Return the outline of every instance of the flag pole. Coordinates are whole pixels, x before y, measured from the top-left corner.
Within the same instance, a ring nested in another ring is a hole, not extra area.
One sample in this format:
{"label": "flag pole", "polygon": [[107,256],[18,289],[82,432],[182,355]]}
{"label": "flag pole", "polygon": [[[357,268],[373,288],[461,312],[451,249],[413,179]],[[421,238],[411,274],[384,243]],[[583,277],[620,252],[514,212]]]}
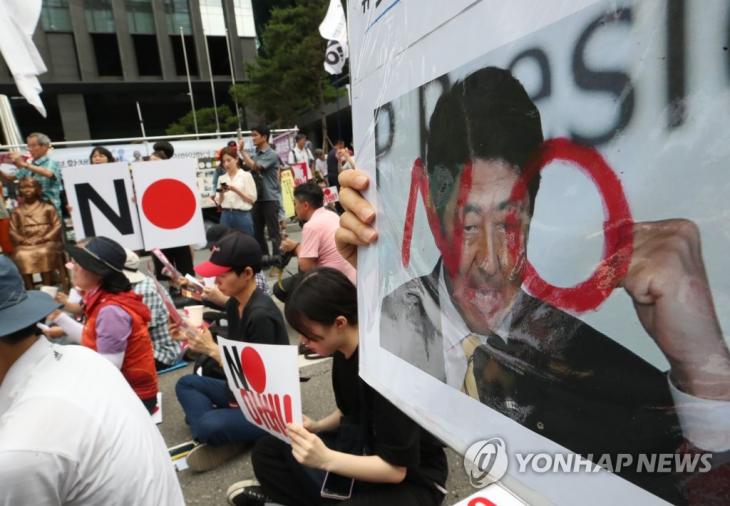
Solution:
{"label": "flag pole", "polygon": [[216,132],[220,134],[220,126],[218,113],[217,108],[217,104],[214,85],[210,56],[207,38],[207,36],[204,32],[203,36],[206,55],[208,71],[209,73],[214,113],[216,124]]}
{"label": "flag pole", "polygon": [[189,93],[188,91],[190,99],[196,137],[197,139],[199,134],[198,125],[194,99],[189,68],[183,30],[182,26],[179,27],[180,34],[180,38],[182,47]]}
{"label": "flag pole", "polygon": [[[229,37],[229,32],[226,28],[226,39],[230,71],[231,75],[231,82],[233,87],[235,88],[236,84],[233,63],[231,47],[231,43]],[[236,93],[234,88],[233,94],[236,115],[238,123],[238,132],[239,136],[241,135],[242,127],[240,110],[239,105]]]}

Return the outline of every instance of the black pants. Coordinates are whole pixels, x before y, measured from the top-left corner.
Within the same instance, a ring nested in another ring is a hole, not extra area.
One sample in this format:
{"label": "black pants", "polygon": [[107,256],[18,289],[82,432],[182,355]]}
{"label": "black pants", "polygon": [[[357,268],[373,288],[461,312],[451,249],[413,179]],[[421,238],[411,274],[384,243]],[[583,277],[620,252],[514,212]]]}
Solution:
{"label": "black pants", "polygon": [[[190,246],[179,246],[181,247],[167,248],[161,250],[173,266],[182,274],[194,274],[193,265],[193,258]],[[160,280],[163,276],[161,272],[163,267],[162,263],[158,260],[156,256],[152,255],[155,268],[155,275]]]}
{"label": "black pants", "polygon": [[269,254],[268,245],[265,238],[264,232],[264,228],[268,229],[268,234],[272,244],[272,255],[280,253],[280,244],[281,240],[279,224],[279,201],[257,201],[254,205],[252,210],[255,236],[260,245],[264,256]]}
{"label": "black pants", "polygon": [[288,506],[306,506],[336,504],[351,506],[363,506],[367,505],[382,506],[396,505],[401,506],[439,506],[444,497],[435,487],[432,489],[409,482],[403,482],[399,484],[376,484],[361,482],[356,482],[351,500],[342,501],[322,499],[320,495],[321,484],[317,484],[293,456],[289,445],[272,436],[265,436],[256,443],[252,453],[252,461],[256,477],[268,497],[275,502]]}

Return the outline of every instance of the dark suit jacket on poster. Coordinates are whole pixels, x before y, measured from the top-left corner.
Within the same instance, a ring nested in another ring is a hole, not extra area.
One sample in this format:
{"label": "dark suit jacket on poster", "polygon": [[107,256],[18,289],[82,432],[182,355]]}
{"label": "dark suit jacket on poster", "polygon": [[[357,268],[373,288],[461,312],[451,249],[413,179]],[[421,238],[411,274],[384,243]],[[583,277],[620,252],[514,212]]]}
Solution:
{"label": "dark suit jacket on poster", "polygon": [[[490,336],[474,353],[474,372],[481,402],[559,444],[594,461],[602,454],[634,454],[675,453],[684,442],[668,384],[667,375],[613,340],[572,316],[523,292],[514,304],[506,342],[497,335]],[[440,262],[432,274],[408,281],[383,299],[379,340],[383,348],[440,380],[446,382],[439,298]],[[667,474],[624,472],[621,476],[674,503],[686,503],[685,493],[679,491],[680,477]]]}

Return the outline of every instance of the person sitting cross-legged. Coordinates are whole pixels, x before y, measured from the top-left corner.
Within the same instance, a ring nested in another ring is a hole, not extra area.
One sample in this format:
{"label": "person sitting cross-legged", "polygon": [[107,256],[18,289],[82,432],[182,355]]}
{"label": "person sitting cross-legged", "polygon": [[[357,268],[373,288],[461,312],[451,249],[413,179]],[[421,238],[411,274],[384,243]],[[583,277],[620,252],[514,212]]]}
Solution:
{"label": "person sitting cross-legged", "polygon": [[[203,277],[215,277],[218,289],[229,298],[225,305],[229,339],[264,344],[289,344],[286,327],[281,313],[272,300],[257,287],[255,276],[261,270],[262,256],[259,244],[253,237],[240,233],[234,233],[224,237],[212,249],[210,260],[195,267],[196,272]],[[246,420],[227,385],[221,369],[214,377],[209,371],[207,377],[194,374],[183,376],[176,385],[176,392],[194,439],[200,443],[187,457],[187,463],[192,470],[200,472],[214,468],[242,452],[246,446],[264,435],[263,431]],[[187,338],[190,349],[213,359],[221,367],[222,360],[214,337],[208,329],[199,329],[193,336],[176,329],[174,335],[178,338]]]}

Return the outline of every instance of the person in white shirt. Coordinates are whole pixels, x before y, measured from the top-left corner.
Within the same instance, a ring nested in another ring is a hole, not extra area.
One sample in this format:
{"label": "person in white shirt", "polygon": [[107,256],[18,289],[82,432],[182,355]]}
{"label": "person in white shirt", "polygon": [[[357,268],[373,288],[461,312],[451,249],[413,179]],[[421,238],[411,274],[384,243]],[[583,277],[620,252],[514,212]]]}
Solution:
{"label": "person in white shirt", "polygon": [[241,169],[236,147],[226,146],[221,152],[221,162],[226,172],[218,178],[219,203],[222,208],[220,223],[254,237],[254,228],[251,210],[258,197],[255,182],[251,173]]}
{"label": "person in white shirt", "polygon": [[323,150],[321,149],[315,149],[314,155],[315,153],[314,171],[320,174],[325,183],[329,183],[328,178],[328,171],[327,160]]}
{"label": "person in white shirt", "polygon": [[118,369],[94,351],[80,346],[58,346],[41,337],[36,325],[60,306],[45,293],[25,290],[18,270],[7,257],[0,257],[0,506],[33,505],[88,505],[107,504],[164,505],[175,506],[184,504],[184,498],[163,440],[151,418]]}
{"label": "person in white shirt", "polygon": [[295,136],[295,146],[290,151],[288,157],[288,163],[291,164],[306,162],[308,169],[310,169],[314,160],[312,153],[306,146],[307,140],[307,135],[300,133]]}

